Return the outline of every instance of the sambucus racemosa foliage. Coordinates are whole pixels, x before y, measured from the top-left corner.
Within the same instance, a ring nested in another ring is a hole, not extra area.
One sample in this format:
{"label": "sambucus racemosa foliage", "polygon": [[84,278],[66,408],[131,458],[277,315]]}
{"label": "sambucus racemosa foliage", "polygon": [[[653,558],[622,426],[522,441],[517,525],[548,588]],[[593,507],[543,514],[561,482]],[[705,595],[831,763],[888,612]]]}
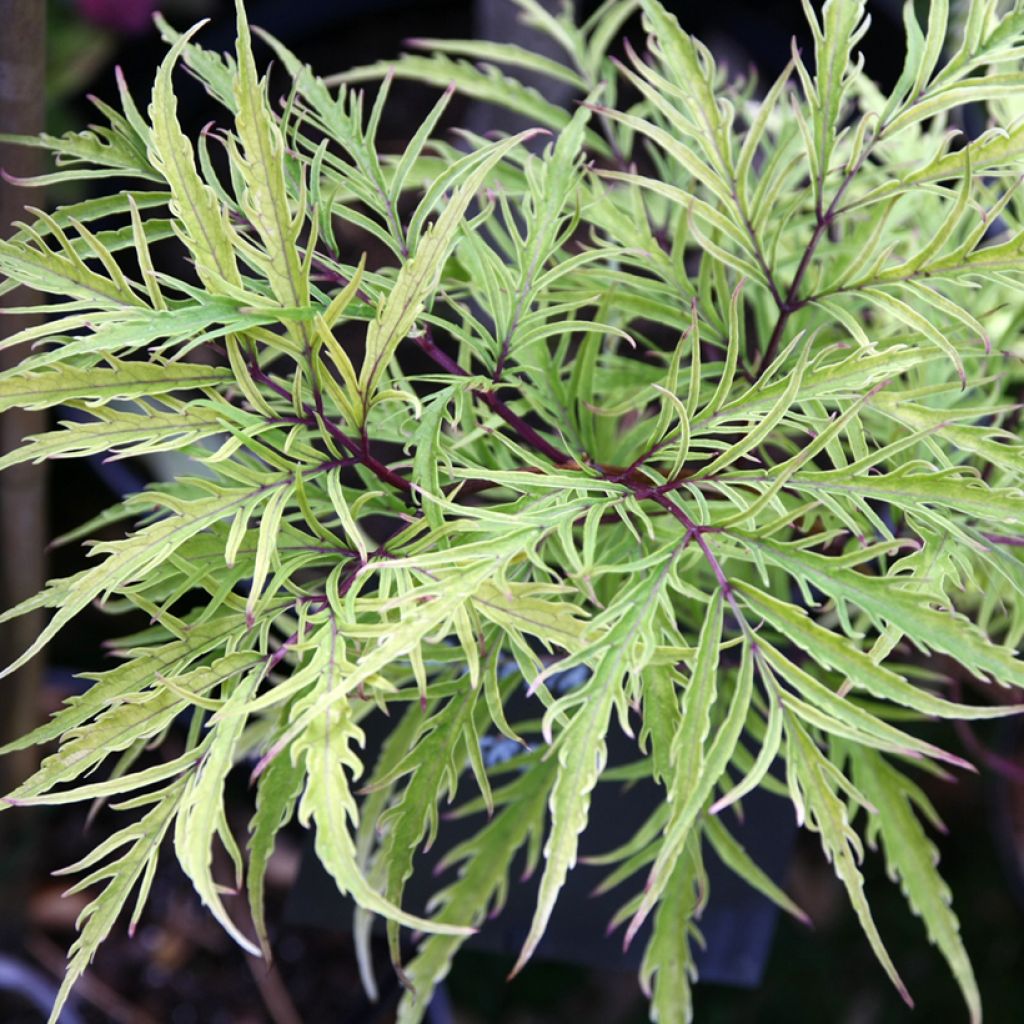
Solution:
{"label": "sambucus racemosa foliage", "polygon": [[[357,907],[356,935],[365,952],[371,915],[384,916],[396,961],[400,926],[424,933],[404,973],[403,1023],[415,1023],[467,934],[505,900],[519,851],[542,873],[533,926],[516,969],[531,957],[570,869],[595,786],[650,777],[666,798],[640,833],[598,858],[627,895],[617,918],[629,941],[646,918],[654,922],[641,973],[654,1021],[686,1021],[706,848],[793,915],[803,915],[736,843],[726,812],[758,786],[791,798],[801,824],[817,834],[883,967],[907,996],[870,913],[859,867],[865,834],[956,975],[973,1021],[981,1019],[980,997],[924,824],[935,816],[913,775],[967,764],[918,735],[917,719],[981,719],[1012,712],[1024,669],[1014,650],[1024,630],[1024,454],[1009,393],[1020,380],[1024,129],[1013,101],[1024,86],[1024,8],[974,0],[954,25],[946,0],[933,0],[923,27],[906,5],[906,70],[889,96],[864,75],[856,47],[868,25],[862,0],[832,0],[807,14],[815,44],[764,91],[729,78],[656,0],[609,0],[581,27],[529,0],[516,0],[524,17],[559,43],[559,61],[504,44],[421,40],[400,60],[322,80],[269,39],[293,86],[281,107],[269,102],[240,7],[236,56],[224,58],[173,32],[146,111],[121,87],[122,110],[99,106],[106,124],[76,135],[25,141],[55,153],[58,169],[37,182],[117,178],[104,196],[32,216],[0,250],[5,291],[23,282],[51,295],[46,323],[2,342],[26,348],[20,368],[0,379],[2,407],[71,406],[79,415],[3,457],[3,464],[110,452],[121,458],[179,449],[195,460],[195,473],[137,493],[76,534],[126,520],[125,539],[94,545],[95,564],[6,615],[45,605],[54,615],[20,665],[91,601],[148,614],[153,626],[120,642],[122,660],[21,743],[58,743],[9,804],[112,799],[129,822],[71,869],[95,895],[82,919],[61,1001],[129,901],[137,920],[166,838],[206,906],[247,950],[258,949],[227,912],[210,866],[219,841],[245,879],[259,945],[267,946],[261,883],[277,832],[294,818],[315,830],[318,857]],[[459,813],[483,812],[474,838],[454,849],[427,921],[399,908],[417,851],[438,832],[440,805],[470,791]],[[382,155],[375,136],[394,76],[447,89],[403,153]],[[454,147],[438,128],[453,91],[513,109],[543,130],[494,141],[463,133]],[[192,141],[180,129],[171,76],[181,62],[225,108],[225,124]],[[226,776],[250,762],[256,803],[244,857],[223,810]],[[576,89],[580,103],[568,113],[514,77],[521,68]],[[608,49],[639,8],[648,48],[615,61]],[[362,763],[363,724],[386,713],[390,732],[376,763]],[[606,773],[606,736],[615,728],[635,739],[636,760]],[[972,140],[953,132],[965,107],[983,105],[991,125]],[[497,766],[483,763],[481,738],[509,737],[521,752]],[[184,716],[188,733],[162,759],[146,753]],[[565,693],[549,688],[551,675],[577,666],[586,681]],[[537,713],[511,722],[505,708],[527,686]],[[988,703],[965,703],[960,681],[988,684]],[[163,270],[167,245],[188,254],[186,270]],[[354,83],[381,82],[368,109]]]}

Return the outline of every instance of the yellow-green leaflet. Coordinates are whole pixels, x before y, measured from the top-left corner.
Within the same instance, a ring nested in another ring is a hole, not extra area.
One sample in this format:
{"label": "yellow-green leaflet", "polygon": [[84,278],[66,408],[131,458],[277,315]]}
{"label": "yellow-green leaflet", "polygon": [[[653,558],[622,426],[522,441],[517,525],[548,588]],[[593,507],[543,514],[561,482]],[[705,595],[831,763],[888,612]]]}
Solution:
{"label": "yellow-green leaflet", "polygon": [[[69,894],[97,884],[106,883],[101,893],[89,903],[79,919],[79,934],[71,949],[68,967],[47,1024],[58,1024],[62,1010],[75,983],[89,965],[98,947],[110,932],[137,885],[141,884],[136,900],[135,921],[147,895],[156,867],[160,845],[175,819],[183,797],[187,777],[182,777],[149,800],[155,805],[141,818],[89,853],[81,860],[65,869],[62,873],[90,870],[88,874],[68,890]],[[125,851],[105,865],[96,866],[101,859],[123,845]]]}
{"label": "yellow-green leaflet", "polygon": [[301,308],[309,303],[308,281],[299,256],[298,241],[304,217],[301,211],[296,217],[291,210],[285,180],[284,141],[267,101],[264,83],[259,80],[254,61],[244,3],[237,2],[237,68],[234,91],[237,108],[235,123],[242,149],[238,156],[237,164],[245,183],[243,207],[259,234],[265,254],[261,261],[274,295],[284,307]]}
{"label": "yellow-green leaflet", "polygon": [[263,956],[270,960],[271,950],[267,927],[264,894],[264,881],[269,860],[273,852],[278,831],[292,818],[296,802],[301,792],[305,777],[302,764],[295,761],[286,753],[274,760],[259,779],[256,798],[256,808],[250,827],[250,838],[248,843],[247,892],[257,938]]}
{"label": "yellow-green leaflet", "polygon": [[356,805],[345,772],[359,770],[360,764],[350,746],[354,742],[361,742],[362,732],[352,721],[348,701],[333,706],[329,712],[314,719],[302,737],[295,744],[294,756],[305,758],[306,783],[297,814],[302,825],[316,825],[316,848],[321,861],[342,892],[347,892],[364,909],[397,921],[407,927],[431,933],[454,935],[470,935],[474,929],[463,924],[452,924],[425,919],[403,911],[371,888],[356,861],[353,830],[359,819]]}
{"label": "yellow-green leaflet", "polygon": [[30,373],[6,374],[0,378],[0,411],[15,407],[35,409],[48,407],[71,401],[81,401],[99,405],[111,401],[215,385],[228,379],[229,374],[221,368],[187,363],[162,364],[113,361],[113,368],[81,368],[63,365],[56,369]]}
{"label": "yellow-green leaflet", "polygon": [[[108,554],[101,563],[84,574],[65,590],[57,611],[32,645],[0,673],[0,679],[14,671],[39,651],[60,628],[95,598],[117,586],[135,579],[169,556],[175,549],[191,537],[232,513],[235,507],[258,493],[284,485],[282,481],[274,485],[262,486],[254,490],[228,491],[221,495],[181,503],[180,508],[170,515],[140,530],[125,540],[97,546],[96,550]],[[17,612],[15,608],[4,617]]]}
{"label": "yellow-green leaflet", "polygon": [[366,350],[358,381],[364,400],[370,401],[380,379],[399,344],[410,333],[428,298],[435,290],[443,269],[444,262],[456,239],[460,223],[473,199],[494,166],[511,150],[537,133],[529,130],[485,149],[483,158],[476,154],[466,160],[467,178],[462,181],[436,220],[417,241],[412,257],[403,265],[388,296],[379,306],[376,314],[367,331]]}
{"label": "yellow-green leaflet", "polygon": [[942,952],[959,984],[973,1024],[979,1024],[982,1018],[981,1000],[975,976],[961,938],[959,921],[950,904],[952,895],[937,870],[938,854],[913,809],[914,800],[922,798],[914,785],[887,765],[882,757],[870,751],[858,750],[853,756],[854,777],[858,786],[877,810],[871,820],[870,833],[881,839],[890,875],[897,878],[915,911],[922,919],[930,939]]}
{"label": "yellow-green leaflet", "polygon": [[[182,868],[191,880],[203,902],[230,936],[249,954],[258,956],[260,949],[239,928],[223,905],[219,888],[212,875],[214,841],[219,838],[227,844],[231,842],[223,802],[224,781],[240,753],[237,749],[246,721],[245,714],[231,714],[215,730],[197,772],[188,778],[175,824],[175,850]],[[225,706],[228,711],[241,710],[263,676],[261,672],[251,672],[236,684]]]}
{"label": "yellow-green leaflet", "polygon": [[691,942],[699,939],[699,933],[692,922],[697,906],[700,868],[694,852],[699,843],[698,836],[689,836],[688,845],[676,860],[666,887],[666,895],[657,908],[652,936],[647,945],[640,970],[641,986],[651,999],[651,1020],[658,1024],[690,1024],[693,1018],[691,981],[696,975],[692,960]]}
{"label": "yellow-green leaflet", "polygon": [[836,771],[813,743],[800,725],[791,719],[787,724],[787,747],[788,779],[801,822],[820,835],[823,849],[847,891],[856,914],[876,956],[904,1001],[912,1007],[912,1001],[881,939],[869,908],[858,863],[863,858],[863,845],[849,822],[847,806],[834,788]]}
{"label": "yellow-green leaflet", "polygon": [[227,215],[210,186],[203,181],[196,170],[192,144],[181,130],[176,117],[177,102],[171,84],[171,74],[178,59],[191,38],[201,28],[201,23],[179,38],[157,71],[149,113],[152,125],[150,158],[166,180],[172,194],[172,207],[189,248],[195,257],[197,274],[214,293],[222,293],[225,286],[238,286],[241,282],[234,249],[234,237]]}

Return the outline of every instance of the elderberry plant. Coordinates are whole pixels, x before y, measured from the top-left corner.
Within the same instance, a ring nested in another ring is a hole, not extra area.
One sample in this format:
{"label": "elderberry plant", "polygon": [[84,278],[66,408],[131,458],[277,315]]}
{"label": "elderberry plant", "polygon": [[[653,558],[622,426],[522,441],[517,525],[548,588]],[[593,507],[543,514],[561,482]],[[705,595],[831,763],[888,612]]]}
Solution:
{"label": "elderberry plant", "polygon": [[[860,868],[864,842],[876,846],[959,983],[972,1021],[981,1020],[980,997],[925,823],[938,823],[918,779],[970,766],[920,734],[919,721],[993,718],[1013,711],[1024,668],[1014,651],[1024,632],[1024,457],[1011,390],[1021,382],[1024,128],[1012,104],[1024,86],[1024,4],[969,0],[957,21],[945,0],[932,0],[924,26],[906,4],[906,68],[888,96],[866,76],[856,47],[869,26],[863,0],[804,2],[814,46],[765,87],[729,76],[656,0],[608,0],[581,26],[528,0],[513,1],[561,49],[555,60],[507,44],[419,40],[402,59],[323,80],[268,38],[292,85],[279,105],[259,77],[241,5],[235,56],[226,58],[161,25],[171,46],[144,110],[121,82],[121,110],[98,104],[105,123],[82,133],[24,141],[54,153],[58,168],[33,183],[102,180],[101,196],[31,216],[0,249],[5,291],[24,283],[48,294],[46,322],[3,341],[26,350],[20,368],[0,378],[0,407],[71,407],[77,414],[1,461],[183,451],[195,471],[132,495],[70,538],[126,523],[123,539],[94,543],[96,563],[5,614],[52,608],[50,622],[13,671],[88,604],[146,613],[152,626],[117,642],[120,661],[13,748],[58,743],[8,805],[108,800],[126,823],[70,869],[91,894],[56,1010],[126,906],[136,922],[166,844],[216,919],[251,953],[268,947],[262,884],[277,832],[293,820],[314,830],[318,859],[357,905],[355,929],[369,989],[369,922],[382,916],[397,965],[400,927],[423,935],[406,964],[400,1021],[415,1024],[466,937],[504,903],[521,862],[542,872],[533,923],[515,970],[533,954],[576,856],[594,787],[653,779],[665,796],[647,823],[616,850],[590,857],[625,894],[616,919],[628,942],[652,919],[641,976],[655,1022],[687,1022],[708,850],[792,915],[804,916],[735,840],[731,816],[756,787],[790,798],[800,824],[817,835],[885,972],[910,1001],[871,915]],[[428,919],[401,908],[418,851],[444,829],[438,810],[457,796],[477,831],[449,852]],[[395,77],[446,90],[402,153],[381,153],[377,130]],[[453,93],[513,109],[538,129],[496,140],[439,128]],[[194,140],[181,131],[171,77],[181,62],[224,108],[223,122]],[[251,773],[255,806],[243,855],[225,812],[225,780],[239,764]],[[256,937],[227,908],[211,866],[220,843],[245,881]],[[574,89],[579,103],[567,112],[515,77],[521,70]],[[635,757],[608,768],[609,731],[631,738]],[[647,39],[642,54],[616,40],[637,10]],[[364,727],[387,720],[377,759],[364,763]],[[488,765],[480,749],[504,736],[518,753]],[[982,134],[960,133],[966,107],[986,114]],[[551,678],[573,668],[579,685],[557,689]]]}

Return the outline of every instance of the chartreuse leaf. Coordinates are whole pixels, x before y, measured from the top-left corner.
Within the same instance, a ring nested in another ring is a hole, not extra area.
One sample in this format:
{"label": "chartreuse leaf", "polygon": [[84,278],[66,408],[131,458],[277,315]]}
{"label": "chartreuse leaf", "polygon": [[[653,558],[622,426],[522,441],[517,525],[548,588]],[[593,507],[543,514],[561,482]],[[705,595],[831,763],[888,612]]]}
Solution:
{"label": "chartreuse leaf", "polygon": [[[189,539],[221,519],[232,514],[236,508],[256,495],[284,485],[285,480],[251,489],[237,488],[214,496],[180,502],[175,512],[138,531],[127,539],[98,545],[94,550],[108,555],[100,564],[77,577],[51,586],[60,603],[55,614],[30,647],[0,673],[0,678],[13,672],[38,652],[65,624],[94,599],[116,587],[137,579],[166,558]],[[4,613],[0,620],[19,614],[22,605]]]}
{"label": "chartreuse leaf", "polygon": [[[102,892],[87,905],[78,919],[79,935],[71,948],[67,970],[50,1015],[49,1024],[58,1024],[62,1010],[75,983],[89,965],[98,947],[109,934],[136,886],[141,886],[137,896],[137,908],[144,903],[155,872],[161,844],[178,812],[187,783],[187,777],[182,777],[157,794],[132,801],[133,806],[152,804],[152,808],[142,817],[109,837],[78,862],[62,870],[61,874],[89,872],[69,890],[70,894],[105,882]],[[117,857],[98,867],[102,859],[126,846]]]}
{"label": "chartreuse leaf", "polygon": [[[773,680],[770,672],[763,659],[759,659],[758,664],[759,672],[766,685],[768,700],[768,717],[760,748],[748,771],[738,783],[709,807],[708,816],[715,816],[727,807],[735,803],[764,783],[780,751],[782,737],[783,717],[783,708],[781,696],[771,684]],[[762,640],[758,646],[762,652],[765,646]]]}
{"label": "chartreuse leaf", "polygon": [[36,232],[26,231],[35,243],[0,240],[0,271],[6,277],[16,280],[33,288],[89,303],[102,310],[112,310],[138,308],[145,305],[123,277],[115,280],[90,268],[62,230],[51,221],[51,229],[60,244],[61,252],[50,249]]}
{"label": "chartreuse leaf", "polygon": [[446,259],[455,242],[460,224],[471,202],[492,169],[504,156],[535,133],[525,132],[464,158],[451,174],[452,183],[459,185],[440,214],[417,241],[412,256],[402,267],[392,289],[381,303],[367,331],[365,354],[358,381],[364,402],[370,401],[380,379],[399,344],[410,333],[428,298],[436,289]]}
{"label": "chartreuse leaf", "polygon": [[[758,540],[756,545],[768,559],[811,583],[836,600],[852,602],[876,619],[896,626],[920,645],[948,654],[982,678],[990,676],[1002,685],[1024,687],[1024,664],[1011,649],[991,641],[965,616],[951,611],[937,609],[924,597],[901,587],[898,580],[891,577],[873,577],[847,568],[837,568],[827,557]],[[746,588],[745,593],[750,594],[753,588]]]}
{"label": "chartreuse leaf", "polygon": [[640,6],[656,41],[661,62],[677,86],[692,99],[695,125],[708,134],[706,138],[699,142],[708,154],[716,173],[724,176],[730,174],[732,169],[731,143],[715,88],[714,78],[715,68],[709,51],[681,29],[678,20],[657,0],[641,0]]}
{"label": "chartreuse leaf", "polygon": [[282,518],[287,504],[292,495],[292,487],[286,486],[277,489],[273,492],[262,511],[259,520],[258,536],[252,572],[249,597],[246,607],[247,620],[251,625],[255,620],[255,613],[274,559],[278,543]]}
{"label": "chartreuse leaf", "polygon": [[962,382],[966,387],[966,372],[960,353],[943,332],[922,312],[900,299],[879,288],[865,288],[861,291],[873,303],[893,315],[900,321],[926,338],[950,358]]}
{"label": "chartreuse leaf", "polygon": [[472,934],[473,928],[463,923],[432,921],[407,913],[371,888],[357,862],[353,831],[358,823],[358,809],[348,781],[347,772],[360,773],[362,765],[350,745],[363,742],[363,732],[353,720],[350,702],[345,700],[334,702],[326,713],[315,717],[294,743],[292,756],[304,759],[306,783],[298,809],[298,821],[306,827],[316,825],[315,849],[320,860],[342,893],[348,893],[364,909],[420,931],[455,936]]}
{"label": "chartreuse leaf", "polygon": [[546,721],[554,719],[560,705],[575,705],[576,709],[556,741],[558,769],[550,797],[551,827],[544,849],[546,864],[541,880],[537,905],[529,932],[511,974],[518,973],[530,958],[542,936],[568,872],[575,866],[579,834],[586,826],[589,810],[589,798],[605,767],[607,755],[606,736],[613,708],[620,701],[624,675],[627,671],[636,672],[650,655],[641,648],[636,652],[633,645],[642,645],[650,628],[650,620],[667,580],[678,547],[673,547],[649,579],[639,581],[626,595],[625,610],[599,646],[602,652],[591,677],[580,691],[569,694],[547,710]]}
{"label": "chartreuse leaf", "polygon": [[[440,435],[454,389],[444,388],[426,405],[413,438],[413,480],[431,496],[440,496],[441,491],[439,462],[442,450]],[[437,527],[443,522],[443,514],[437,504],[427,498],[421,500],[425,515]]]}
{"label": "chartreuse leaf", "polygon": [[224,706],[225,717],[211,730],[208,747],[195,773],[189,777],[175,824],[175,850],[179,862],[205,904],[227,933],[249,954],[259,955],[259,947],[243,934],[223,904],[218,886],[212,875],[213,843],[218,836],[229,849],[233,842],[228,832],[223,801],[225,781],[239,754],[238,748],[246,721],[242,709],[261,678],[262,672],[251,672],[236,684]]}
{"label": "chartreuse leaf", "polygon": [[[827,727],[832,734],[842,734],[846,731],[862,745],[890,750],[897,753],[920,755],[944,761],[963,768],[971,768],[970,764],[962,759],[896,728],[853,702],[841,696],[819,681],[770,644],[763,642],[759,646],[763,657],[799,695],[830,718]],[[770,695],[774,698],[773,706],[796,707],[792,695],[773,685]]]}
{"label": "chartreuse leaf", "polygon": [[863,857],[862,843],[850,823],[846,805],[836,791],[835,777],[838,773],[800,725],[790,715],[786,724],[787,750],[787,776],[800,823],[819,834],[824,851],[846,889],[854,910],[876,956],[904,1001],[912,1007],[913,1002],[885,948],[870,911],[858,863]]}
{"label": "chartreuse leaf", "polygon": [[[547,799],[556,769],[555,759],[551,758],[534,764],[510,789],[508,801],[492,819],[481,827],[475,836],[447,852],[442,863],[447,869],[460,864],[458,877],[435,895],[434,902],[440,907],[436,920],[440,922],[468,921],[478,925],[490,913],[495,914],[501,910],[507,897],[509,884],[508,876],[517,853],[531,838],[542,834]],[[431,933],[423,940],[415,957],[403,968],[408,984],[400,1002],[398,1020],[402,1024],[420,1024],[428,1007],[428,993],[448,975],[453,958],[465,937]]]}
{"label": "chartreuse leaf", "polygon": [[231,378],[229,372],[219,367],[188,363],[128,362],[113,360],[110,367],[81,368],[71,365],[60,365],[53,369],[34,373],[8,373],[0,377],[0,411],[15,407],[39,409],[74,401],[101,404],[117,399],[126,399],[215,386]]}
{"label": "chartreuse leaf", "polygon": [[298,237],[302,227],[303,215],[294,216],[291,210],[285,178],[284,141],[280,130],[270,110],[263,83],[259,80],[254,61],[244,3],[237,1],[237,59],[234,92],[237,109],[235,125],[243,151],[236,153],[236,163],[245,184],[242,206],[262,242],[261,262],[274,295],[283,306],[294,308],[304,307],[309,301],[308,283],[298,250]]}
{"label": "chartreuse leaf", "polygon": [[239,615],[227,615],[187,626],[182,636],[167,643],[150,646],[138,652],[138,656],[109,671],[82,675],[91,682],[83,692],[68,699],[64,708],[54,713],[51,719],[26,736],[11,742],[0,750],[1,754],[29,746],[47,743],[63,735],[74,736],[81,726],[110,705],[117,705],[129,694],[143,691],[154,680],[174,676],[180,681],[186,667],[212,649],[223,645],[237,627]]}
{"label": "chartreuse leaf", "polygon": [[676,732],[681,714],[677,691],[676,674],[666,666],[652,666],[648,669],[643,706],[643,729],[640,735],[640,744],[648,743],[652,761],[652,777],[667,786],[671,777],[671,766],[672,740]]}
{"label": "chartreuse leaf", "polygon": [[[95,719],[76,728],[65,726],[61,745],[57,751],[45,758],[36,772],[10,794],[10,800],[23,803],[47,803],[45,795],[59,785],[85,776],[112,753],[124,750],[154,734],[160,734],[178,714],[189,708],[189,702],[232,680],[259,661],[259,656],[247,651],[220,658],[211,665],[173,677],[173,689],[170,676],[145,681],[150,686],[133,692],[121,689],[109,696],[105,707]],[[92,789],[86,797],[77,796],[75,790],[63,791],[55,795],[62,801],[92,798]],[[127,784],[122,778],[121,787],[127,792]]]}
{"label": "chartreuse leaf", "polygon": [[851,749],[854,777],[858,787],[876,809],[870,820],[869,836],[880,837],[891,878],[898,881],[912,909],[924,922],[929,938],[943,954],[960,987],[973,1024],[982,1020],[981,1000],[971,963],[960,936],[959,921],[951,906],[952,895],[937,869],[938,854],[913,809],[916,787],[878,754],[868,749]]}
{"label": "chartreuse leaf", "polygon": [[150,454],[169,449],[175,449],[222,431],[224,422],[214,413],[204,408],[168,413],[155,412],[146,415],[108,410],[96,410],[97,420],[85,422],[67,421],[62,424],[63,429],[25,438],[23,446],[0,458],[0,470],[23,462],[72,457],[108,452],[123,455]]}
{"label": "chartreuse leaf", "polygon": [[549,800],[551,827],[544,849],[546,864],[541,880],[538,901],[529,932],[511,973],[518,973],[532,955],[543,934],[569,870],[575,866],[578,838],[587,823],[590,796],[606,763],[605,737],[609,726],[615,696],[614,688],[621,685],[618,675],[622,659],[621,651],[610,650],[596,668],[587,689],[592,695],[576,713],[559,738],[557,753],[558,770]]}
{"label": "chartreuse leaf", "polygon": [[234,248],[234,236],[227,214],[210,185],[204,182],[196,170],[192,142],[183,134],[177,119],[177,103],[171,83],[172,69],[200,25],[179,37],[157,70],[149,112],[152,124],[150,159],[165,179],[171,191],[171,206],[183,239],[194,258],[198,276],[212,292],[223,294],[225,288],[241,284]]}
{"label": "chartreuse leaf", "polygon": [[864,0],[827,0],[821,10],[821,24],[816,18],[808,2],[804,4],[814,37],[815,69],[813,94],[807,97],[810,104],[814,138],[813,162],[817,178],[815,190],[820,204],[825,179],[829,172],[841,118],[843,104],[851,83],[853,49],[867,29],[867,21],[864,17]]}
{"label": "chartreuse leaf", "polygon": [[974,473],[963,469],[936,471],[924,465],[905,464],[892,473],[874,473],[852,474],[847,470],[838,470],[822,473],[802,473],[792,478],[789,485],[796,489],[804,489],[811,493],[843,493],[897,503],[903,508],[918,506],[940,506],[961,512],[976,520],[1002,523],[1015,526],[1024,523],[1024,490],[992,487]]}
{"label": "chartreuse leaf", "polygon": [[909,429],[941,434],[955,449],[978,457],[1018,477],[1024,474],[1024,447],[1019,438],[1009,431],[987,426],[965,426],[956,421],[962,419],[976,420],[991,415],[991,411],[976,409],[963,416],[954,416],[947,410],[930,409],[911,401],[902,401],[882,393],[875,400],[880,408]]}
{"label": "chartreuse leaf", "polygon": [[641,987],[651,1000],[650,1019],[658,1024],[691,1024],[693,1012],[691,984],[697,976],[690,945],[696,931],[693,919],[698,905],[699,865],[693,851],[699,840],[695,832],[689,836],[672,869],[664,897],[660,902],[655,914],[651,937],[645,951],[640,971]]}
{"label": "chartreuse leaf", "polygon": [[805,924],[810,924],[810,918],[753,860],[744,848],[728,830],[719,817],[709,816],[703,822],[703,833],[721,862],[755,889],[783,910]]}
{"label": "chartreuse leaf", "polygon": [[672,776],[667,789],[669,812],[657,858],[651,868],[643,896],[626,932],[626,943],[631,940],[664,893],[675,863],[685,845],[715,786],[730,761],[747,717],[752,691],[753,666],[749,648],[745,645],[729,707],[723,714],[713,738],[711,734],[711,716],[718,692],[718,659],[723,621],[723,597],[717,590],[702,627],[694,669],[683,699],[682,714],[672,745]]}
{"label": "chartreuse leaf", "polygon": [[467,57],[475,61],[484,60],[507,66],[520,68],[573,85],[581,91],[585,91],[586,85],[579,75],[564,63],[533,52],[519,45],[485,40],[455,40],[439,38],[414,38],[406,40],[406,45],[416,49],[428,51],[433,54],[447,54],[459,57]]}
{"label": "chartreuse leaf", "polygon": [[934,695],[929,691],[912,683],[891,669],[879,664],[850,640],[818,624],[802,609],[773,597],[749,584],[740,582],[735,585],[747,604],[822,666],[842,673],[873,696],[913,709],[925,715],[950,718],[991,718],[1013,713],[1011,708],[962,705]]}
{"label": "chartreuse leaf", "polygon": [[[379,80],[388,74],[431,84],[442,89],[454,84],[459,94],[514,111],[532,123],[554,131],[564,127],[570,116],[563,108],[545,99],[539,91],[502,72],[493,65],[478,66],[462,60],[455,60],[441,53],[429,57],[416,54],[403,54],[397,61],[380,63],[343,72],[324,80],[330,85],[349,84]],[[607,146],[595,136],[590,142],[598,151],[607,153]]]}
{"label": "chartreuse leaf", "polygon": [[571,601],[552,599],[551,590],[543,585],[510,582],[503,588],[485,581],[472,597],[472,603],[482,616],[509,632],[520,631],[552,645],[573,652],[580,650],[588,638],[587,623],[580,608]]}
{"label": "chartreuse leaf", "polygon": [[[400,904],[406,881],[412,876],[414,853],[424,839],[427,849],[434,843],[438,829],[438,806],[446,789],[449,801],[453,798],[461,768],[460,755],[469,741],[476,742],[471,727],[478,691],[473,691],[463,696],[454,698],[424,727],[425,735],[394,770],[393,775],[409,773],[409,780],[398,799],[379,819],[378,827],[383,831],[384,837],[377,854],[387,898],[395,904]],[[400,964],[401,956],[397,922],[390,918],[387,922],[388,941],[393,963]]]}
{"label": "chartreuse leaf", "polygon": [[264,957],[270,960],[271,952],[266,921],[264,882],[269,861],[274,849],[278,833],[291,819],[305,780],[305,774],[301,762],[294,761],[286,750],[271,762],[258,781],[255,802],[255,813],[249,826],[247,886],[248,900],[259,945]]}

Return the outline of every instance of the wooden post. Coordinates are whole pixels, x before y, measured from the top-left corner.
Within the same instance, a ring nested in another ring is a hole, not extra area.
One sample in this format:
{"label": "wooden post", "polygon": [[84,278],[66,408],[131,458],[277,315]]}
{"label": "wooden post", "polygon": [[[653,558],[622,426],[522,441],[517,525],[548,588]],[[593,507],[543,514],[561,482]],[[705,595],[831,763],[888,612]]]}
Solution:
{"label": "wooden post", "polygon": [[[48,539],[45,466],[26,464],[0,472],[0,606],[6,609],[39,591],[46,579],[45,550]],[[0,133],[30,135],[43,131],[45,108],[45,0],[0,0]],[[42,675],[42,659],[37,659],[0,684],[0,736],[4,741],[27,732],[37,721],[39,687]],[[41,630],[46,618],[35,612],[0,626],[0,664],[6,665],[28,647]],[[19,446],[24,436],[46,430],[46,413],[12,410],[0,415],[0,453]],[[24,204],[42,205],[40,194],[0,181],[0,237],[8,237],[12,220],[24,219]],[[32,175],[40,169],[39,150],[0,143],[0,167],[12,175]],[[7,757],[0,765],[0,782],[5,793],[32,770],[35,755],[30,751]],[[0,336],[7,336],[37,321],[34,314],[5,314],[0,317]],[[0,298],[0,306],[33,306],[40,297],[23,288]],[[20,350],[0,350],[0,369],[9,369],[22,357]]]}

